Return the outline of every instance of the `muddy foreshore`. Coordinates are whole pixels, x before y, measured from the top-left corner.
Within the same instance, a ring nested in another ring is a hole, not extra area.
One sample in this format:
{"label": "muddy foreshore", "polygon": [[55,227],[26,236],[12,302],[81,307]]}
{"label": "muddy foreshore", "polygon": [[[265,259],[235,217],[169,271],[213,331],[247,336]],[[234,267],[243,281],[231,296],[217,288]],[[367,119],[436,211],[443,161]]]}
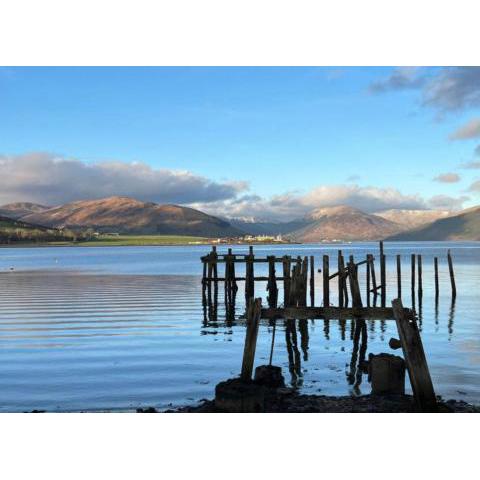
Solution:
{"label": "muddy foreshore", "polygon": [[[417,412],[412,395],[364,395],[355,397],[351,396],[338,396],[306,395],[297,393],[293,388],[280,388],[270,392],[265,398],[265,413],[412,413]],[[480,413],[480,406],[474,406],[463,401],[453,400],[445,401],[439,397],[438,408],[439,413]],[[186,406],[175,409],[167,410],[163,413],[223,413],[215,405],[215,400],[203,400],[198,405]],[[136,410],[140,413],[153,413],[157,411],[152,408]]]}

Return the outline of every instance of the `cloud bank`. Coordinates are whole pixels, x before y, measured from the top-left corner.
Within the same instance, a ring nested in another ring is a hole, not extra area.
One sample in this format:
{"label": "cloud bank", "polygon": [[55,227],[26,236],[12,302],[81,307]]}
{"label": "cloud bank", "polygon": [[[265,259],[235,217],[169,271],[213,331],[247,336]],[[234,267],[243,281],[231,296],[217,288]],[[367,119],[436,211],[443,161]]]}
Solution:
{"label": "cloud bank", "polygon": [[187,204],[195,202],[214,202],[233,198],[248,188],[247,182],[215,182],[187,171],[179,171],[164,169],[156,169],[142,162],[127,163],[114,161],[90,164],[78,160],[65,158],[46,153],[31,153],[17,156],[0,156],[0,203],[23,200],[50,205],[56,205],[76,200],[101,198],[115,195],[130,196],[146,201]]}
{"label": "cloud bank", "polygon": [[320,186],[305,193],[292,192],[274,196],[268,199],[259,197],[240,197],[234,201],[225,201],[208,204],[197,204],[196,207],[215,215],[224,215],[230,217],[242,217],[281,221],[292,220],[304,216],[316,208],[340,205],[347,205],[368,212],[376,212],[391,209],[425,209],[430,208],[429,203],[417,195],[405,195],[393,188],[362,187],[348,184],[350,185],[336,185]]}
{"label": "cloud bank", "polygon": [[[353,183],[342,185],[322,185],[305,192],[288,192],[266,198],[248,191],[248,184],[244,182],[217,182],[190,172],[154,168],[142,162],[126,163],[116,161],[91,164],[46,153],[31,153],[17,156],[0,156],[0,204],[18,201],[29,201],[53,206],[76,200],[101,198],[116,195],[129,196],[146,201],[186,205],[222,217],[245,217],[277,221],[286,221],[300,218],[317,208],[340,205],[348,205],[367,212],[375,212],[392,209],[459,209],[468,197],[454,198],[440,195],[427,200],[417,195],[406,195],[393,188],[364,187]],[[439,177],[444,177],[456,175],[449,173]],[[448,177],[452,183],[453,177]]]}

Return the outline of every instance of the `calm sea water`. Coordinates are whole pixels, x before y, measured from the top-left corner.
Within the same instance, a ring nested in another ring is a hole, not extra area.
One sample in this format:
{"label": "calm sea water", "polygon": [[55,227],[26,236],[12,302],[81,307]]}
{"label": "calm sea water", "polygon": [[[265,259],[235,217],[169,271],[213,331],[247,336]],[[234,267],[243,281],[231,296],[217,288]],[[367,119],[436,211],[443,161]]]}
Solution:
{"label": "calm sea water", "polygon": [[[244,293],[240,284],[234,320],[226,320],[223,299],[223,287],[219,289],[217,318],[204,315],[201,294],[201,256],[209,251],[209,246],[175,247],[114,247],[0,248],[0,411],[77,411],[128,410],[143,406],[154,406],[161,409],[195,402],[213,396],[215,383],[240,373],[245,328],[239,318],[244,313]],[[404,306],[411,306],[410,283],[410,252],[423,255],[423,302],[415,305],[420,316],[423,341],[437,394],[480,404],[480,243],[427,243],[385,243],[387,259],[387,294],[389,300],[396,296],[394,256],[401,253],[403,265],[402,277]],[[388,340],[397,334],[394,321],[370,321],[360,338],[360,350],[355,345],[355,334],[351,321],[302,321],[294,327],[278,322],[272,363],[282,366],[287,382],[306,393],[354,395],[371,391],[367,379],[356,368],[361,354],[389,352]],[[335,255],[338,248],[360,260],[368,253],[378,254],[378,244],[359,243],[344,245],[283,245],[254,247],[257,255],[314,255],[318,267],[323,254]],[[255,363],[267,363],[272,339],[272,326],[261,325]],[[452,305],[446,257],[448,247],[453,254],[458,292],[456,302]],[[440,260],[440,298],[437,307],[434,300],[433,256]],[[322,288],[321,274],[316,273],[316,303],[321,304]],[[256,295],[266,298],[265,283],[256,284]],[[246,247],[233,246],[234,252],[245,253]],[[336,295],[332,293],[331,303],[337,304]],[[335,292],[336,282],[332,281],[331,289]]]}

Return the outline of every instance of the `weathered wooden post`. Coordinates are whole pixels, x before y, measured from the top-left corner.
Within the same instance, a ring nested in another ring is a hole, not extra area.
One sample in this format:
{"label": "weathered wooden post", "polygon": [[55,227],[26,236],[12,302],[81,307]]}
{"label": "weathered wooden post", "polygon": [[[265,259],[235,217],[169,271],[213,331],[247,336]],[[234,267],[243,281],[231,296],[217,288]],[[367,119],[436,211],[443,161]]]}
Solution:
{"label": "weathered wooden post", "polygon": [[247,310],[247,315],[246,336],[243,357],[241,375],[241,379],[244,381],[251,381],[252,376],[256,346],[259,326],[261,315],[262,301],[260,297],[256,299],[250,299]]}
{"label": "weathered wooden post", "polygon": [[376,275],[375,271],[374,258],[372,254],[369,254],[368,256],[370,267],[371,279],[372,283],[372,287],[371,291],[373,292],[374,298],[374,303],[375,305],[377,295],[378,293],[378,288],[376,280]]}
{"label": "weathered wooden post", "polygon": [[212,301],[212,275],[213,269],[212,256],[212,252],[210,252],[207,256],[208,261],[207,278],[207,288],[208,304],[211,305]]}
{"label": "weathered wooden post", "polygon": [[344,305],[343,280],[342,256],[342,251],[338,250],[337,264],[338,274],[338,304],[341,309]]}
{"label": "weathered wooden post", "polygon": [[436,257],[434,257],[434,266],[435,286],[435,298],[438,299],[439,295],[439,286],[438,267],[438,258]]}
{"label": "weathered wooden post", "polygon": [[456,287],[454,275],[453,263],[450,250],[449,248],[447,255],[449,271],[451,285],[452,295],[452,299],[456,298]]}
{"label": "weathered wooden post", "polygon": [[384,308],[386,305],[386,258],[384,254],[383,241],[380,241],[380,264],[381,286],[381,306]]}
{"label": "weathered wooden post", "polygon": [[300,288],[300,294],[298,300],[298,306],[307,306],[307,289],[308,267],[308,257],[305,256],[301,264],[301,274],[300,279],[301,277]]}
{"label": "weathered wooden post", "polygon": [[323,303],[324,307],[329,307],[330,305],[329,290],[329,256],[327,255],[323,255]]}
{"label": "weathered wooden post", "polygon": [[417,254],[418,272],[418,293],[419,299],[421,299],[423,295],[423,290],[422,271],[422,258],[421,254]]}
{"label": "weathered wooden post", "polygon": [[371,284],[370,277],[371,275],[370,270],[370,266],[369,257],[367,253],[366,260],[366,298],[367,306],[370,307],[370,282]]}
{"label": "weathered wooden post", "polygon": [[402,290],[401,273],[401,256],[397,254],[396,258],[397,276],[397,297],[401,299],[402,294]]}
{"label": "weathered wooden post", "polygon": [[315,301],[315,276],[314,259],[314,255],[310,256],[310,303],[311,307],[314,307]]}
{"label": "weathered wooden post", "polygon": [[249,246],[249,254],[245,258],[246,262],[245,273],[246,271],[245,280],[245,292],[246,302],[248,306],[249,300],[254,298],[254,261],[253,246]]}
{"label": "weathered wooden post", "polygon": [[289,306],[290,297],[291,279],[291,258],[288,256],[284,256],[282,262],[283,268],[284,290],[284,307]]}
{"label": "weathered wooden post", "polygon": [[225,258],[224,293],[224,298],[226,307],[229,308],[232,302],[232,292],[231,269],[231,264],[233,264],[233,259],[232,250],[230,247],[227,254]]}
{"label": "weathered wooden post", "polygon": [[207,263],[206,258],[208,257],[202,257],[202,265],[203,269],[202,276],[202,302],[204,306],[207,302],[206,294],[207,282]]}
{"label": "weathered wooden post", "polygon": [[412,304],[415,305],[415,254],[411,254],[411,290],[412,300]]}
{"label": "weathered wooden post", "polygon": [[213,269],[214,287],[214,295],[215,301],[218,297],[218,260],[218,256],[216,248],[216,246],[212,246]]}
{"label": "weathered wooden post", "polygon": [[269,307],[273,308],[277,308],[278,290],[276,278],[275,263],[275,256],[267,256],[269,270],[267,287],[268,295],[268,301]]}
{"label": "weathered wooden post", "polygon": [[408,318],[406,314],[400,299],[396,299],[392,301],[393,311],[395,318],[405,360],[416,403],[421,411],[426,412],[437,412],[437,402],[421,339],[415,318]]}
{"label": "weathered wooden post", "polygon": [[345,267],[344,259],[343,254],[340,257],[340,262],[341,282],[343,294],[343,306],[346,307],[348,306],[349,299],[347,285],[347,271]]}

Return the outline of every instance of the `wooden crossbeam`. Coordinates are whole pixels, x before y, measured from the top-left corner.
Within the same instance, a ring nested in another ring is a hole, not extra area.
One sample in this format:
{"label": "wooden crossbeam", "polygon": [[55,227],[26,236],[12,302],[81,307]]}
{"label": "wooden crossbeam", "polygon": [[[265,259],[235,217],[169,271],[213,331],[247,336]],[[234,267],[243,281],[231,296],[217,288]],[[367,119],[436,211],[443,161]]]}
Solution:
{"label": "wooden crossbeam", "polygon": [[[300,320],[305,319],[337,319],[362,318],[374,320],[395,320],[393,308],[387,307],[362,307],[358,308],[336,307],[287,307],[285,308],[264,308],[261,312],[261,318],[266,319],[296,319]],[[404,308],[404,315],[408,318],[414,318],[413,310]]]}

